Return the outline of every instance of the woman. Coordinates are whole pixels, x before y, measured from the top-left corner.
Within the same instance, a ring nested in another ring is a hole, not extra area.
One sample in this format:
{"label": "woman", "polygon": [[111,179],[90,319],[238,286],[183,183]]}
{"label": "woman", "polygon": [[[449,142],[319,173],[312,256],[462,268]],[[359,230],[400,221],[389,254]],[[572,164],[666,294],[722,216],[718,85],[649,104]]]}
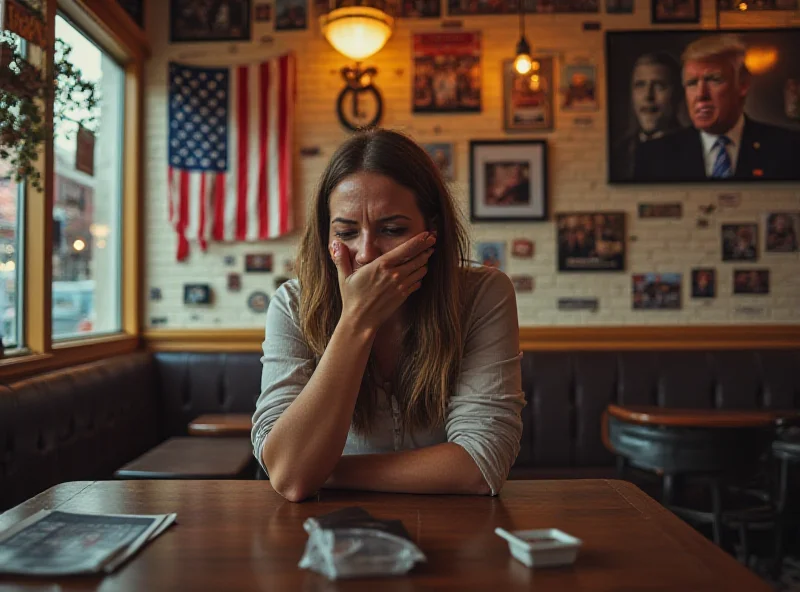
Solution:
{"label": "woman", "polygon": [[515,294],[509,278],[499,271],[469,266],[467,239],[449,192],[431,158],[411,140],[394,131],[372,130],[355,134],[339,148],[324,171],[296,260],[298,279],[286,282],[277,290],[267,313],[261,393],[257,403],[252,434],[254,452],[277,492],[292,501],[301,501],[323,487],[414,493],[498,494],[518,453],[522,427],[520,412],[525,403],[521,387],[519,336]]}

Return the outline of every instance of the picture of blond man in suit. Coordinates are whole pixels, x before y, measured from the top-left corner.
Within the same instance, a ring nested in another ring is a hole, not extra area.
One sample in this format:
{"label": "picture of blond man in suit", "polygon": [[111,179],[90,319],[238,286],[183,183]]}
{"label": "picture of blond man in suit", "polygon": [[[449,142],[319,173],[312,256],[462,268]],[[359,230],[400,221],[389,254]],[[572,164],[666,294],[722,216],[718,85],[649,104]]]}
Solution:
{"label": "picture of blond man in suit", "polygon": [[702,180],[797,179],[797,156],[800,152],[800,132],[756,121],[743,112],[753,77],[745,64],[746,46],[738,36],[730,34],[704,36],[688,44],[682,55],[682,77],[686,106],[693,126],[659,139],[639,144],[635,160],[634,179],[640,181],[698,181]]}

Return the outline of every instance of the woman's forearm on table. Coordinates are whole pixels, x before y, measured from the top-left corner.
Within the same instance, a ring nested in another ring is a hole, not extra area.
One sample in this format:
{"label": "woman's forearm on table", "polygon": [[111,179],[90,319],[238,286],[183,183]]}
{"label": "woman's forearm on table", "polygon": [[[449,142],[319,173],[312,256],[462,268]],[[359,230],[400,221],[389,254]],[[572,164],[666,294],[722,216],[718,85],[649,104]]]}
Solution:
{"label": "woman's forearm on table", "polygon": [[274,489],[291,501],[299,501],[316,492],[329,476],[339,459],[344,448],[358,394],[375,335],[343,320],[337,327],[313,375],[303,390],[275,423],[264,445],[262,457]]}
{"label": "woman's forearm on table", "polygon": [[470,494],[489,495],[491,491],[475,462],[465,449],[454,443],[445,443],[423,448],[390,453],[342,456],[324,486],[330,488],[367,490],[387,492],[429,494]]}

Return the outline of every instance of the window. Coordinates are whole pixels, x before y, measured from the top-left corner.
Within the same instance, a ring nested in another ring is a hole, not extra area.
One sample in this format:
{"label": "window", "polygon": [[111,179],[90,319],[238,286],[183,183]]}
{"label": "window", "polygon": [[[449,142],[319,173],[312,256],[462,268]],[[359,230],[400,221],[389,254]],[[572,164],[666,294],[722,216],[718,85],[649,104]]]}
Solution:
{"label": "window", "polygon": [[[23,238],[22,233],[24,214],[23,203],[24,185],[16,183],[10,160],[0,157],[0,312],[2,319],[0,326],[0,336],[4,350],[23,348],[22,315],[22,274],[24,269],[22,253]],[[13,45],[16,53],[21,54],[25,51],[24,43],[13,33],[3,32],[0,37],[4,43]]]}
{"label": "window", "polygon": [[[121,66],[63,17],[59,14],[56,19],[56,37],[70,47],[69,63],[80,70],[82,79],[94,83],[100,100],[97,108],[90,112],[86,109],[60,110],[57,103],[55,126],[55,145],[53,233],[52,335],[54,341],[92,335],[118,332],[121,328],[121,249],[122,165],[124,97],[124,72]],[[94,133],[88,137],[79,129],[79,122]]]}

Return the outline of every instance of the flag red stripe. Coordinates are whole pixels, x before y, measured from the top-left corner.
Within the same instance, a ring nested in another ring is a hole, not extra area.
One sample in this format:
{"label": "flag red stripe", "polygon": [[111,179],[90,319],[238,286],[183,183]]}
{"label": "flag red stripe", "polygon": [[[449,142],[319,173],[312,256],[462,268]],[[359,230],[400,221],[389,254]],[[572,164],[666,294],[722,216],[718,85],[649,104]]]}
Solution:
{"label": "flag red stripe", "polygon": [[201,173],[200,192],[199,216],[198,239],[202,249],[206,250],[206,240],[205,227],[206,217],[207,173]]}
{"label": "flag red stripe", "polygon": [[[174,223],[174,206],[173,202],[174,198],[173,192],[174,184],[173,169],[170,165],[168,168],[168,211],[169,219],[170,223]],[[58,186],[55,183],[54,186]]]}
{"label": "flag red stripe", "polygon": [[180,189],[179,218],[177,226],[178,236],[178,243],[177,260],[183,260],[187,257],[189,248],[188,242],[185,235],[185,231],[188,223],[189,215],[189,171],[181,171],[180,176]]}
{"label": "flag red stripe", "polygon": [[260,112],[261,121],[259,127],[259,147],[260,151],[259,158],[260,171],[258,189],[258,207],[259,225],[258,236],[260,240],[268,238],[269,211],[267,189],[269,156],[268,152],[269,122],[269,96],[270,74],[269,63],[262,63],[260,67]]}
{"label": "flag red stripe", "polygon": [[226,173],[218,173],[215,177],[214,216],[212,232],[214,240],[219,241],[224,241],[224,236],[225,203],[226,195],[225,191],[226,183]]}
{"label": "flag red stripe", "polygon": [[247,222],[247,203],[249,155],[248,146],[249,128],[248,124],[249,106],[249,88],[248,69],[245,65],[237,69],[238,86],[237,125],[236,129],[238,148],[237,158],[238,174],[237,209],[235,236],[237,240],[242,241],[246,240]]}
{"label": "flag red stripe", "polygon": [[280,81],[278,99],[279,140],[278,144],[279,160],[279,209],[280,217],[279,234],[285,234],[288,230],[289,199],[288,190],[288,183],[290,172],[289,167],[287,133],[288,128],[287,115],[287,88],[289,60],[288,56],[282,56],[279,61],[280,67]]}

